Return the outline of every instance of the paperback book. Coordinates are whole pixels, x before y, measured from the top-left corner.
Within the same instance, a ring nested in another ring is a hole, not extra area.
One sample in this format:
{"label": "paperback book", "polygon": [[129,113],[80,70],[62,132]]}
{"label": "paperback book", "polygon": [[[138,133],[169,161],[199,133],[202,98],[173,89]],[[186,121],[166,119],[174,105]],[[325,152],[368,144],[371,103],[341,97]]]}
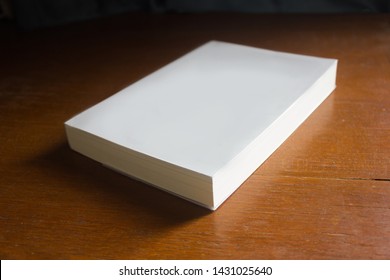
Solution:
{"label": "paperback book", "polygon": [[218,208],[299,126],[331,93],[335,88],[337,60],[274,51],[216,41],[211,41],[199,47],[99,103],[87,109],[64,123],[70,148],[124,174],[213,210]]}

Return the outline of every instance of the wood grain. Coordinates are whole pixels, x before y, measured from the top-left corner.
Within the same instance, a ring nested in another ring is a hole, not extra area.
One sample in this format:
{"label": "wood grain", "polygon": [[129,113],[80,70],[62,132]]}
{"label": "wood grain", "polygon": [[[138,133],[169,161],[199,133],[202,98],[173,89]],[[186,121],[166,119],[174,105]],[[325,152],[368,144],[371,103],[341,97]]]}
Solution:
{"label": "wood grain", "polygon": [[[9,24],[0,25],[0,214],[0,259],[390,259],[390,18],[386,15],[243,15],[235,14],[181,15],[160,15],[128,14],[120,16],[81,23],[26,32],[19,31]],[[109,96],[199,45],[211,39],[221,40],[278,50],[339,59],[337,89],[309,118],[216,212],[212,212],[111,171],[68,149],[62,123],[75,114]]]}

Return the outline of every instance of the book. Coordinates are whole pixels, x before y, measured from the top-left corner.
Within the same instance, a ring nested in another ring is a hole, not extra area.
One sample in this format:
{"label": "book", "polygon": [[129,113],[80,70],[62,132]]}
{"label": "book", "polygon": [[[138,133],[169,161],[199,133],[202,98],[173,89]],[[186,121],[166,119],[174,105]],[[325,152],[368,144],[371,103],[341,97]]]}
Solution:
{"label": "book", "polygon": [[285,53],[218,41],[210,41],[179,58],[65,122],[65,129],[69,145],[74,150],[124,174],[213,210],[217,209],[298,127],[328,96],[335,89],[337,60]]}

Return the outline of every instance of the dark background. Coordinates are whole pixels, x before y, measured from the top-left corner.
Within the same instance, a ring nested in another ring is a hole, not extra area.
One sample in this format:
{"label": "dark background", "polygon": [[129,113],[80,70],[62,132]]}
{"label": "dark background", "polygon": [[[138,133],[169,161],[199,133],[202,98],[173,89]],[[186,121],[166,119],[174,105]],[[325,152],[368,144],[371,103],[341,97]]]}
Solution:
{"label": "dark background", "polygon": [[13,20],[21,27],[25,29],[64,24],[77,21],[135,11],[149,13],[189,13],[222,12],[265,13],[367,13],[390,12],[390,0],[0,0],[0,11],[1,17]]}

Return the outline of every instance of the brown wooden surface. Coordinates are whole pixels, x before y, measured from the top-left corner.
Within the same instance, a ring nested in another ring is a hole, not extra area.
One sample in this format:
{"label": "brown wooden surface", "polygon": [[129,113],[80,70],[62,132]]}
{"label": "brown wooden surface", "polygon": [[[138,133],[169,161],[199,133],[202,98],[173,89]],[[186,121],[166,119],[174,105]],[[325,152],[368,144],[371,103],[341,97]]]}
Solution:
{"label": "brown wooden surface", "polygon": [[[390,15],[305,15],[147,15],[129,14],[116,17],[26,32],[18,31],[8,23],[0,26],[0,258],[5,259],[295,259],[390,259]],[[309,118],[216,212],[212,212],[111,171],[68,149],[62,123],[75,114],[105,98],[199,45],[211,39],[221,40],[271,49],[339,59],[337,89]]]}

